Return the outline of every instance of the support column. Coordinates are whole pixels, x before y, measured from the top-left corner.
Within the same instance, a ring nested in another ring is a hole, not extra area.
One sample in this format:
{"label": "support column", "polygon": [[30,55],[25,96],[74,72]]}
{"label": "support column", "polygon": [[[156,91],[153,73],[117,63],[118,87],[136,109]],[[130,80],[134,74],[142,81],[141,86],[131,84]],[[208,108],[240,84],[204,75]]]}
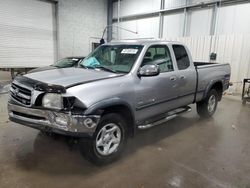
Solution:
{"label": "support column", "polygon": [[210,31],[210,35],[215,35],[216,25],[217,19],[218,7],[218,3],[215,3],[213,10],[212,18],[211,22]]}
{"label": "support column", "polygon": [[[161,38],[163,37],[163,28],[164,16],[162,12],[160,12],[159,15],[159,33],[158,37]],[[165,7],[165,0],[161,0],[160,10],[163,10]]]}
{"label": "support column", "polygon": [[187,0],[186,0],[185,4],[184,13],[183,26],[183,31],[182,35],[183,37],[186,36],[187,24],[187,7],[186,9],[187,5]]}
{"label": "support column", "polygon": [[108,7],[107,22],[107,42],[110,42],[112,39],[112,26],[113,10],[113,2],[112,0],[108,0]]}
{"label": "support column", "polygon": [[120,3],[121,0],[118,0],[118,4],[117,13],[117,27],[118,25],[117,30],[117,39],[120,40],[120,29],[119,31],[120,23],[120,5],[121,1]]}

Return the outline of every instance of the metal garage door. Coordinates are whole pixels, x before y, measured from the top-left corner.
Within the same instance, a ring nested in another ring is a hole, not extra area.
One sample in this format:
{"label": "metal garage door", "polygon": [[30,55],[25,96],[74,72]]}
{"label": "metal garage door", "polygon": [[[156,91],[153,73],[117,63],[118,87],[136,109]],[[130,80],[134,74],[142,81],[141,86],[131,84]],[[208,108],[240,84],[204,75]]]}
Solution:
{"label": "metal garage door", "polygon": [[0,68],[7,67],[7,68],[24,67],[37,67],[51,64],[55,61],[56,55],[56,34],[55,30],[56,26],[55,21],[55,5],[52,3],[47,1],[31,0],[0,0]]}

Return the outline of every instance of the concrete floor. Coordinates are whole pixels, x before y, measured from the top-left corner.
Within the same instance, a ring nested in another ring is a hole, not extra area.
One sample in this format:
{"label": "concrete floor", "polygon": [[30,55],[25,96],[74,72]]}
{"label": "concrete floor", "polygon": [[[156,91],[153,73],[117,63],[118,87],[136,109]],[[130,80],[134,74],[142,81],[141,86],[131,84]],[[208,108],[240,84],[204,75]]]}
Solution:
{"label": "concrete floor", "polygon": [[83,159],[77,148],[77,145],[72,148],[67,143],[68,139],[64,137],[60,137],[56,139],[43,135],[39,131],[16,124],[8,121],[6,107],[7,95],[0,95],[0,188],[14,188],[18,187],[22,188],[51,187],[55,188],[78,187],[122,187],[126,188],[167,187],[183,187],[188,188],[199,187],[236,187],[243,188],[250,187],[250,104],[243,107],[239,101],[224,98],[220,104],[213,119],[207,120],[200,120],[196,113],[195,106],[192,112],[172,120],[167,123],[142,132],[128,142],[126,151],[120,160],[110,165],[103,167],[98,167],[94,166]]}

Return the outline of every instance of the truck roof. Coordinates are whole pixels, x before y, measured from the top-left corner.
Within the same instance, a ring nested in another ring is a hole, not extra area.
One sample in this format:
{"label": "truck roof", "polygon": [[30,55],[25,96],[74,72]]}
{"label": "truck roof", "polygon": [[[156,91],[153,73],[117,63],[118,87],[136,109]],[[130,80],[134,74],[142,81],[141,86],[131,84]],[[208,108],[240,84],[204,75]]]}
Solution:
{"label": "truck roof", "polygon": [[159,43],[160,44],[164,43],[164,44],[168,43],[173,44],[183,44],[181,43],[176,41],[172,41],[157,39],[130,39],[132,40],[129,39],[125,40],[113,40],[110,42],[105,44],[111,44],[116,45],[127,44],[142,45],[147,45]]}

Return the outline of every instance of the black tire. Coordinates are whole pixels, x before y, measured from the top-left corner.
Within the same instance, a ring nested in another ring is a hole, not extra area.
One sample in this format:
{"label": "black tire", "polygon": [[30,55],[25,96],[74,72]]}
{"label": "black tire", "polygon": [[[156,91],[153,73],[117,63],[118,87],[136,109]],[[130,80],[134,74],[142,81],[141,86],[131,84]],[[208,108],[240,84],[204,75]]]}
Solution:
{"label": "black tire", "polygon": [[[197,108],[197,113],[198,113],[200,117],[205,118],[210,118],[215,112],[217,107],[218,101],[218,93],[215,89],[211,89],[208,94],[206,98],[205,99],[201,101],[196,104]],[[209,100],[213,99],[212,98],[216,101],[214,101],[214,106],[211,107],[209,104]]]}
{"label": "black tire", "polygon": [[[114,113],[108,113],[110,114],[106,114],[102,117],[92,138],[82,138],[80,141],[80,150],[84,157],[89,161],[97,165],[104,165],[112,162],[116,160],[120,155],[124,149],[125,146],[127,142],[128,136],[128,131],[127,127],[126,122],[122,116],[118,114]],[[115,150],[111,153],[106,155],[102,155],[100,152],[102,146],[98,147],[97,145],[97,141],[98,137],[100,137],[101,132],[106,125],[106,128],[109,124],[113,124],[120,128],[120,140],[119,144]]]}

